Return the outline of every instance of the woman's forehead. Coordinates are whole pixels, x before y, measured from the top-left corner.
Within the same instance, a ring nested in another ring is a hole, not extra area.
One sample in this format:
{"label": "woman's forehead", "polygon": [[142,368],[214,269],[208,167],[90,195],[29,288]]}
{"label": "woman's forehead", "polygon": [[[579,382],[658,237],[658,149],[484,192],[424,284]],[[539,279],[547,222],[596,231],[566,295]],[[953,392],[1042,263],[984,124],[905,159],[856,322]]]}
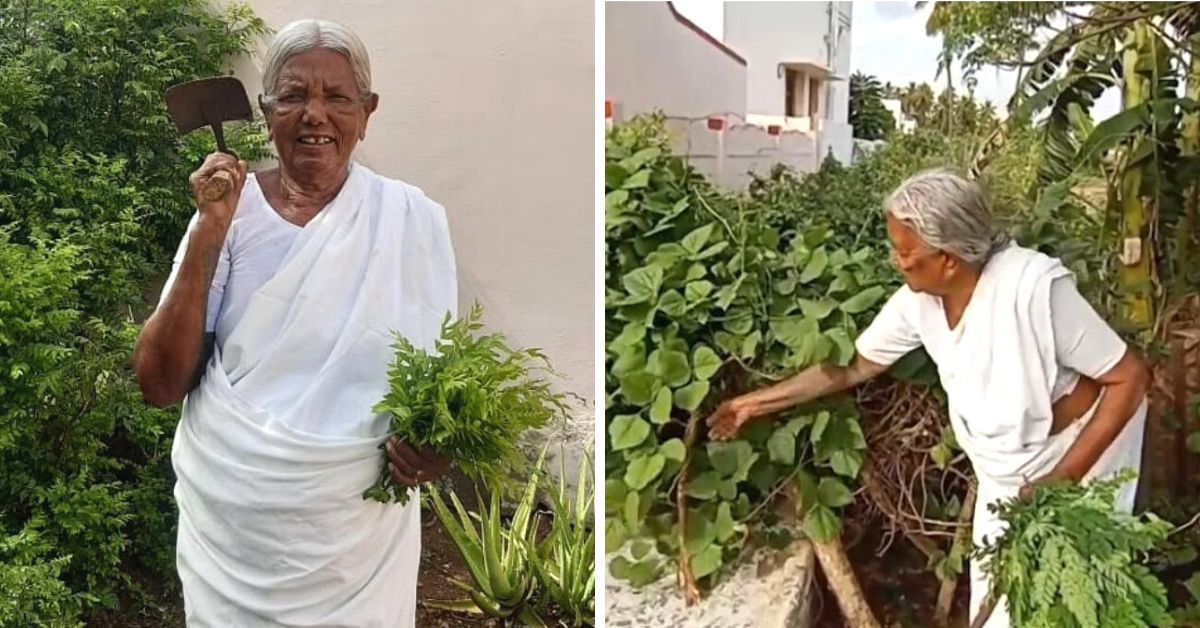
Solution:
{"label": "woman's forehead", "polygon": [[927,246],[913,227],[903,221],[888,216],[889,235],[892,243],[897,249],[908,250],[925,248]]}
{"label": "woman's forehead", "polygon": [[290,57],[281,68],[276,86],[309,86],[317,84],[327,87],[349,87],[354,85],[355,79],[349,60],[338,52],[327,49],[314,49]]}

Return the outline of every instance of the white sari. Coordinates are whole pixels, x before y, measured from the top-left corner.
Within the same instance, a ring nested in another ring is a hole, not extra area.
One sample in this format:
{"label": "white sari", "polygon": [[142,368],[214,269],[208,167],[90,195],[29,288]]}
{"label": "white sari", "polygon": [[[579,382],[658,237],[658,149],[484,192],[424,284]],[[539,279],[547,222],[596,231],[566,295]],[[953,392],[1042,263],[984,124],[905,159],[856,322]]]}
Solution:
{"label": "white sari", "polygon": [[[1049,472],[1063,457],[1099,406],[1100,399],[1078,420],[1056,435],[1050,435],[1053,418],[1052,403],[1068,392],[1061,383],[1071,375],[1057,359],[1050,286],[1055,280],[1071,276],[1059,260],[1012,244],[996,253],[987,263],[957,327],[948,328],[940,298],[900,288],[856,343],[860,356],[885,365],[921,344],[937,364],[941,383],[948,396],[950,421],[957,441],[971,461],[979,484],[973,523],[973,541],[977,546],[1003,532],[1001,521],[989,512],[986,505],[1016,496],[1022,485]],[[1139,470],[1146,409],[1144,399],[1127,425],[1086,476],[1083,481],[1109,476],[1126,467]],[[988,591],[988,582],[978,565],[971,564],[971,617],[975,615]],[[1129,483],[1118,495],[1117,510],[1131,512],[1137,481]],[[1008,626],[1007,610],[999,604],[985,627],[1000,628]],[[1114,364],[1119,353],[1104,362]],[[1124,344],[1114,343],[1123,355]]]}
{"label": "white sari", "polygon": [[385,394],[394,330],[420,347],[432,349],[444,315],[457,309],[455,266],[444,211],[415,187],[379,176],[355,163],[341,192],[298,236],[277,273],[253,295],[245,314],[211,359],[199,386],[186,399],[172,454],[180,513],[177,558],[189,627],[311,626],[384,627],[413,626],[420,547],[419,499],[404,507],[364,500],[361,493],[376,480],[383,463],[379,446],[388,432],[389,419],[371,409]]}

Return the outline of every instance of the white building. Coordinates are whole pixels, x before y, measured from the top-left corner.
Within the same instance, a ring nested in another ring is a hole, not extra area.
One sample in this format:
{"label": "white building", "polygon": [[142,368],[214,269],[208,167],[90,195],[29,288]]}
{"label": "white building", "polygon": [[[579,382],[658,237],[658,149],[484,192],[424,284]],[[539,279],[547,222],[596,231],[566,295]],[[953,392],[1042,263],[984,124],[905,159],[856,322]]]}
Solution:
{"label": "white building", "polygon": [[882,100],[884,106],[892,115],[895,121],[897,130],[904,133],[913,133],[916,129],[916,121],[906,115],[903,111],[903,107],[902,102],[898,99],[890,98],[886,98]]}
{"label": "white building", "polygon": [[848,122],[849,96],[851,2],[781,2],[747,1],[724,3],[724,42],[747,59],[747,121],[763,125],[780,124],[785,129],[816,132],[818,152],[822,157],[830,152],[843,163],[850,163],[852,144],[852,130]]}
{"label": "white building", "polygon": [[[605,91],[617,122],[654,110],[662,110],[676,136],[676,150],[723,185],[741,189],[750,181],[750,173],[766,173],[775,163],[786,163],[801,171],[816,170],[827,153],[848,164],[852,155],[852,131],[848,121],[849,30],[851,19],[850,2],[725,2],[723,42],[718,40],[679,13],[671,2],[606,2],[605,7],[606,66]],[[709,124],[709,118],[720,118],[720,131]]]}

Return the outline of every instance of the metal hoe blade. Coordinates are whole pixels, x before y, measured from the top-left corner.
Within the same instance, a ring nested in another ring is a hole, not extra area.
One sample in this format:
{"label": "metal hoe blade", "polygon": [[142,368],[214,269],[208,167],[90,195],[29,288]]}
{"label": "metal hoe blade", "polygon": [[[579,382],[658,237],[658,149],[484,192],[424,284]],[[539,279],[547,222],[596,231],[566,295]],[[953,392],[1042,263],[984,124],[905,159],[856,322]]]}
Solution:
{"label": "metal hoe blade", "polygon": [[182,136],[198,128],[208,126],[213,130],[220,151],[231,154],[224,141],[222,123],[234,120],[251,120],[253,116],[245,88],[237,78],[227,76],[202,79],[174,86],[166,91],[167,110]]}

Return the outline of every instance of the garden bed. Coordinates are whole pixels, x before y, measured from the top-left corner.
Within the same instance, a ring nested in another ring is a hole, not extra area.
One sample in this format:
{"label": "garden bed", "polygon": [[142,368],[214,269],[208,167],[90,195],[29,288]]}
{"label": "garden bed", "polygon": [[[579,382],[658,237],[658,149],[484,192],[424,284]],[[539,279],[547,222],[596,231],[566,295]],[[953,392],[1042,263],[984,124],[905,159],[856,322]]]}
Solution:
{"label": "garden bed", "polygon": [[463,626],[498,626],[499,624],[481,616],[454,612],[431,607],[426,603],[462,599],[465,592],[451,582],[456,579],[465,582],[471,582],[470,575],[462,558],[443,526],[430,510],[426,510],[422,515],[422,547],[417,589],[418,605],[416,613],[416,625],[431,628],[453,628]]}
{"label": "garden bed", "polygon": [[[433,603],[464,599],[465,592],[453,583],[454,579],[471,584],[471,577],[461,555],[441,523],[430,508],[422,511],[422,548],[417,590],[418,605],[416,613],[416,626],[423,628],[498,627],[504,625],[497,621],[481,615],[445,610],[429,605]],[[568,625],[550,612],[542,614],[542,619],[551,627]],[[539,526],[538,539],[542,539],[550,530],[549,520],[543,517]]]}
{"label": "garden bed", "polygon": [[[941,583],[927,566],[925,555],[904,539],[898,539],[879,557],[876,552],[886,525],[880,522],[867,529],[847,528],[844,538],[847,544],[847,553],[866,598],[880,624],[886,628],[929,628],[932,624]],[[812,606],[815,626],[823,628],[846,628],[841,612],[822,575],[819,577]],[[953,628],[966,628],[970,591],[965,576],[960,578],[956,590],[949,625]]]}

